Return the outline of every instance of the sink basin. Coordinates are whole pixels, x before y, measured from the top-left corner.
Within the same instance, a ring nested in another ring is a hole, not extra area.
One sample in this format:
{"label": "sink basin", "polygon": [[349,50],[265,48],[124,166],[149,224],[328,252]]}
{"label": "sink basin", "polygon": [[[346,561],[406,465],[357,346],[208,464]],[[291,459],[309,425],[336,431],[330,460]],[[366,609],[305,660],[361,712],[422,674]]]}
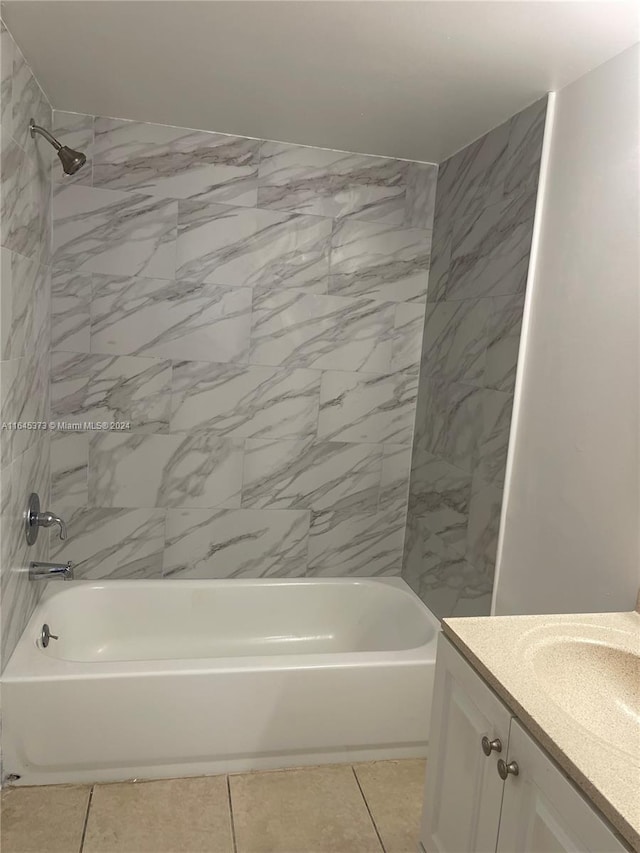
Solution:
{"label": "sink basin", "polygon": [[633,637],[627,637],[627,642],[619,643],[605,633],[595,632],[601,636],[572,636],[570,630],[567,635],[539,637],[539,642],[533,643],[527,656],[532,664],[535,676],[555,704],[559,706],[575,721],[597,737],[640,763],[640,656],[628,650],[640,644],[640,637],[636,645]]}

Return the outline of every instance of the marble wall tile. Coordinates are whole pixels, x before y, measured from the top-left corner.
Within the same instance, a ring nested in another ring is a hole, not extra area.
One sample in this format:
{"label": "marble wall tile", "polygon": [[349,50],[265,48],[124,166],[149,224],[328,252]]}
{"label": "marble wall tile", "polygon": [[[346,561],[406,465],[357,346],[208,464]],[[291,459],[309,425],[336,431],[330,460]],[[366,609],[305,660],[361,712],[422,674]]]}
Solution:
{"label": "marble wall tile", "polygon": [[166,526],[166,543],[163,562],[163,576],[168,577],[197,578],[270,577],[304,576],[305,572],[309,521],[309,511],[303,510],[168,510]]}
{"label": "marble wall tile", "polygon": [[356,219],[384,222],[391,225],[403,225],[405,216],[405,203],[408,162],[300,146],[276,142],[262,142],[260,156],[258,202],[260,207],[335,217],[349,216]]}
{"label": "marble wall tile", "polygon": [[121,276],[140,275],[168,279],[175,277],[175,248],[177,232],[177,202],[160,199],[147,195],[66,184],[57,186],[54,192],[53,209],[54,233],[54,263],[57,268],[85,273],[92,272]]}
{"label": "marble wall tile", "polygon": [[327,291],[329,252],[332,223],[330,219],[313,216],[290,215],[269,210],[247,209],[210,204],[197,200],[180,201],[178,209],[177,276],[191,280],[245,287],[261,286],[272,288],[302,288],[307,291],[323,293]]}
{"label": "marble wall tile", "polygon": [[242,437],[265,438],[285,438],[315,436],[317,428],[321,371],[296,368],[181,361],[173,364],[171,431],[205,431]]}
{"label": "marble wall tile", "polygon": [[73,511],[67,516],[68,539],[64,542],[53,540],[52,559],[73,560],[75,577],[81,579],[161,578],[166,509],[93,508],[84,506]]}
{"label": "marble wall tile", "polygon": [[97,117],[95,121],[95,150],[94,185],[112,189],[135,190],[166,198],[184,199],[188,198],[253,207],[257,204],[257,188],[259,140],[156,124]]}
{"label": "marble wall tile", "polygon": [[481,583],[474,583],[463,588],[460,593],[451,613],[451,617],[466,617],[489,616],[491,612],[491,608],[493,584],[493,576],[484,578],[480,577]]}
{"label": "marble wall tile", "polygon": [[478,575],[483,576],[491,575],[495,564],[498,540],[503,488],[495,484],[485,482],[476,473],[473,480],[470,506],[466,553],[467,558],[473,565]]}
{"label": "marble wall tile", "polygon": [[438,221],[438,227],[433,234],[427,296],[427,302],[437,302],[445,298],[448,285],[452,246],[452,227]]}
{"label": "marble wall tile", "polygon": [[514,116],[510,122],[506,169],[504,188],[505,195],[524,194],[536,194],[538,181],[547,106],[547,97],[545,96]]}
{"label": "marble wall tile", "polygon": [[55,110],[53,114],[53,133],[62,144],[85,154],[87,161],[75,175],[66,175],[55,151],[51,150],[51,159],[53,171],[53,179],[56,183],[67,184],[78,184],[91,186],[93,182],[93,146],[94,132],[93,125],[94,121],[93,116],[82,114]]}
{"label": "marble wall tile", "polygon": [[431,534],[436,534],[446,546],[464,554],[465,550],[471,493],[472,475],[457,468],[446,461],[426,451],[415,450],[412,462],[409,508],[411,514],[421,519],[425,527]]}
{"label": "marble wall tile", "polygon": [[171,397],[171,362],[156,359],[125,356],[109,356],[61,352],[52,354],[51,367],[51,411],[52,419],[69,423],[98,422],[129,422],[132,432],[167,432],[169,428]]}
{"label": "marble wall tile", "polygon": [[25,355],[32,342],[36,320],[35,310],[36,289],[41,272],[37,261],[9,251],[9,249],[0,249],[1,277],[2,283],[0,297],[0,352],[3,360],[15,359]]}
{"label": "marble wall tile", "polygon": [[0,21],[0,123],[3,133],[13,134],[13,68],[16,45],[6,28],[4,22]]}
{"label": "marble wall tile", "polygon": [[425,314],[425,305],[418,303],[399,303],[396,308],[394,323],[393,341],[390,367],[392,372],[402,371],[419,372],[420,365]]}
{"label": "marble wall tile", "polygon": [[178,434],[168,435],[110,435],[92,435],[89,446],[89,504],[98,507],[239,507],[241,494],[243,447],[241,440],[219,436]]}
{"label": "marble wall tile", "polygon": [[468,472],[472,470],[476,455],[476,450],[481,428],[483,389],[461,383],[449,383],[435,379],[426,379],[423,384],[425,393],[419,397],[416,416],[415,443],[420,449],[427,450],[448,461],[456,467]]}
{"label": "marble wall tile", "polygon": [[524,305],[524,294],[516,294],[511,296],[495,297],[489,300],[484,378],[483,383],[486,387],[502,391],[512,392],[515,387]]}
{"label": "marble wall tile", "polygon": [[90,347],[91,275],[77,274],[71,270],[60,270],[54,269],[52,273],[51,339],[52,350],[71,352],[89,353]]}
{"label": "marble wall tile", "polygon": [[440,226],[465,217],[473,218],[486,206],[500,200],[503,196],[507,152],[511,122],[507,121],[455,154],[439,166],[434,220]]}
{"label": "marble wall tile", "polygon": [[491,389],[487,389],[482,392],[482,425],[477,447],[474,472],[487,481],[493,481],[497,484],[503,484],[505,475],[513,404],[513,394],[498,391]]}
{"label": "marble wall tile", "polygon": [[51,131],[52,121],[51,108],[37,80],[19,48],[14,43],[13,47],[12,94],[12,126],[6,129],[11,134],[18,145],[27,150],[33,142],[30,136],[29,122],[32,117],[37,124]]}
{"label": "marble wall tile", "polygon": [[411,162],[407,167],[407,188],[405,202],[405,226],[415,228],[432,229],[437,183],[438,168],[436,164]]}
{"label": "marble wall tile", "polygon": [[377,508],[381,473],[382,447],[374,444],[352,444],[306,440],[286,441],[247,439],[245,444],[242,507],[284,509],[292,508],[331,509],[348,509],[353,512],[371,512]]}
{"label": "marble wall tile", "polygon": [[397,509],[373,514],[356,514],[334,510],[312,512],[308,550],[308,575],[313,576],[372,576],[397,575],[401,569],[405,522],[405,513]]}
{"label": "marble wall tile", "polygon": [[454,229],[452,239],[452,252],[446,291],[446,299],[460,299],[523,293],[526,287],[536,197],[528,196],[522,197],[516,196],[485,208],[482,212],[464,220]]}
{"label": "marble wall tile", "polygon": [[367,296],[392,302],[426,301],[431,242],[431,232],[425,229],[407,229],[391,228],[382,222],[364,222],[353,220],[341,220],[335,225],[331,241],[331,268],[329,282],[329,292],[337,295],[350,296]]}
{"label": "marble wall tile", "polygon": [[232,288],[188,282],[157,279],[94,276],[91,310],[91,351],[95,353],[153,356],[160,358],[234,362],[247,361],[251,315],[251,290],[244,288]]}
{"label": "marble wall tile", "polygon": [[59,514],[87,506],[89,502],[88,489],[88,467],[89,433],[55,431],[51,436],[50,462],[51,466],[51,503]]}
{"label": "marble wall tile", "polygon": [[295,289],[277,293],[267,290],[254,291],[250,352],[249,359],[251,364],[274,365],[290,365],[320,369],[339,369],[346,364],[355,371],[388,372],[392,352],[395,306],[390,303],[382,303],[365,298],[351,298],[310,294]]}
{"label": "marble wall tile", "polygon": [[326,371],[322,374],[318,428],[318,439],[358,443],[381,443],[410,444],[412,438],[418,378],[414,373],[373,374]]}
{"label": "marble wall tile", "polygon": [[488,299],[474,299],[451,302],[430,303],[427,307],[425,319],[421,368],[421,377],[435,377],[450,382],[463,382],[476,385],[482,384],[485,370],[486,334],[489,311]]}
{"label": "marble wall tile", "polygon": [[384,444],[383,449],[378,507],[378,511],[395,510],[405,511],[407,506],[412,453],[409,445]]}
{"label": "marble wall tile", "polygon": [[39,257],[43,247],[41,241],[42,233],[40,201],[41,197],[40,179],[36,159],[21,148],[10,136],[3,134],[1,140],[0,162],[1,184],[0,238],[2,246],[27,257]]}
{"label": "marble wall tile", "polygon": [[404,548],[403,577],[420,598],[427,603],[431,611],[440,619],[449,616],[459,598],[461,593],[477,575],[473,565],[464,559],[460,552],[444,543],[442,539],[431,532],[422,518],[409,514]]}

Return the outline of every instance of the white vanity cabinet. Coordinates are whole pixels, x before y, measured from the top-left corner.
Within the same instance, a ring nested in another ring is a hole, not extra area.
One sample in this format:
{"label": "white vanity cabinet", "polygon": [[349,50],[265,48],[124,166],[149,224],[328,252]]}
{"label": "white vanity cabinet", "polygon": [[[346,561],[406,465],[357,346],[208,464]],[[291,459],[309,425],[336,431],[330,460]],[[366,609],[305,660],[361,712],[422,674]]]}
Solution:
{"label": "white vanity cabinet", "polygon": [[586,800],[456,649],[442,634],[439,639],[421,839],[425,853],[563,853],[624,853],[628,850],[590,803]]}

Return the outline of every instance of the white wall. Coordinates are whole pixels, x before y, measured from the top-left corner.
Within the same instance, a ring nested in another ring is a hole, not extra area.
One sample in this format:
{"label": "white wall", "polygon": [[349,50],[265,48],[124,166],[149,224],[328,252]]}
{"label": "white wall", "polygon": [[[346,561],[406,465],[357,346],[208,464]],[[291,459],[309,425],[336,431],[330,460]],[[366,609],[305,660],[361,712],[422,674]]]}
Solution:
{"label": "white wall", "polygon": [[557,93],[535,274],[530,295],[528,325],[520,369],[519,401],[511,446],[495,596],[495,613],[579,612],[633,609],[639,582],[639,509],[639,313],[638,88],[640,48],[636,45]]}

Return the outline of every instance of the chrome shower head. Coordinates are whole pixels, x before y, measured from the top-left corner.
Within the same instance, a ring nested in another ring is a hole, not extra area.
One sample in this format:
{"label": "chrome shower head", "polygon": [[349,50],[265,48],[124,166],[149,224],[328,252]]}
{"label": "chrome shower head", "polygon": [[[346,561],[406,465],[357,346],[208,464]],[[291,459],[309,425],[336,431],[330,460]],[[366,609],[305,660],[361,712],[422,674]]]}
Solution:
{"label": "chrome shower head", "polygon": [[34,120],[30,119],[30,135],[34,139],[36,134],[42,135],[56,150],[65,174],[72,175],[76,173],[86,162],[86,158],[85,154],[62,145],[49,131],[35,124]]}

